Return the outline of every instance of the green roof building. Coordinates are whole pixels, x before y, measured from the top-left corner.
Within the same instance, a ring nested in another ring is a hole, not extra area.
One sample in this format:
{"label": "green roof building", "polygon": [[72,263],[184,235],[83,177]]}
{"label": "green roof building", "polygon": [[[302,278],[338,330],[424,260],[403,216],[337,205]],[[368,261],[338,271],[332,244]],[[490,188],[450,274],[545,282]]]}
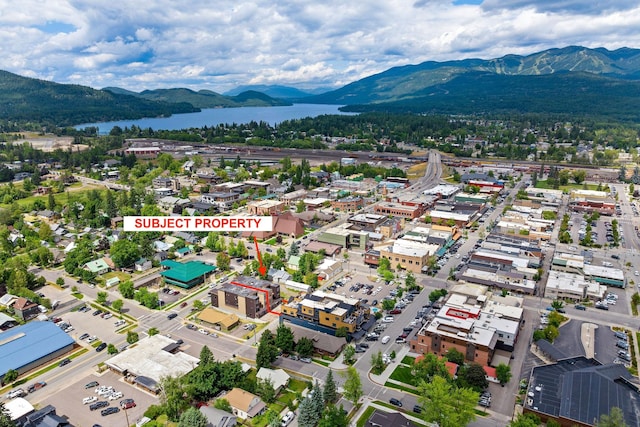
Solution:
{"label": "green roof building", "polygon": [[166,283],[175,285],[185,289],[189,289],[204,282],[207,274],[214,272],[217,268],[217,267],[198,261],[191,261],[184,263],[177,262],[172,260],[166,260],[161,262],[161,265],[166,269],[159,274],[164,277]]}

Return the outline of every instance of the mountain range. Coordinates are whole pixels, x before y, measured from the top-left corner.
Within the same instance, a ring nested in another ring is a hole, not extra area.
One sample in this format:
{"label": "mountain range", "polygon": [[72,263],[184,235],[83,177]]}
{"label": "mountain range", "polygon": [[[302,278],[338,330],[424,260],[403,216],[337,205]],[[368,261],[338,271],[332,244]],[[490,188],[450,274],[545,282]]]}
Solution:
{"label": "mountain range", "polygon": [[319,94],[284,86],[244,86],[223,95],[209,90],[195,91],[183,88],[148,90],[138,93],[114,87],[98,90],[76,85],[67,85],[31,79],[0,71],[0,119],[46,121],[61,125],[98,121],[158,116],[183,112],[197,111],[202,108],[288,105],[292,102],[319,103],[344,105],[343,109],[351,111],[381,111],[454,114],[549,113],[605,117],[612,120],[637,121],[640,113],[640,49],[624,48],[611,51],[603,48],[593,49],[577,46],[551,49],[525,56],[509,55],[493,59],[469,59],[441,62],[430,61],[415,65],[396,67],[354,82],[338,89]]}

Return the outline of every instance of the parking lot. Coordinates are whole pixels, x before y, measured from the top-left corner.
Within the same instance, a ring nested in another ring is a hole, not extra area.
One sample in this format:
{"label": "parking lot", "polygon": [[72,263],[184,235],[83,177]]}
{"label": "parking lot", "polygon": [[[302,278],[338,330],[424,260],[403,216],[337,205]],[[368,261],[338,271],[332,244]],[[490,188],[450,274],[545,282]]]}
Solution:
{"label": "parking lot", "polygon": [[108,343],[117,343],[125,340],[125,336],[115,331],[125,326],[123,325],[117,327],[115,324],[119,319],[115,316],[108,318],[101,317],[100,315],[92,315],[96,310],[92,310],[84,312],[79,311],[66,313],[61,316],[64,322],[69,323],[74,327],[73,331],[69,332],[70,336],[83,345],[90,345],[84,340],[79,340],[80,336],[86,333],[90,336],[95,336],[101,341]]}
{"label": "parking lot", "polygon": [[[149,393],[139,389],[124,381],[123,377],[107,370],[104,374],[96,375],[89,375],[54,394],[42,402],[42,406],[50,404],[56,407],[57,414],[66,416],[74,426],[91,426],[95,424],[106,426],[127,426],[133,424],[142,417],[145,410],[151,405],[157,403],[157,397]],[[86,390],[84,385],[96,380],[101,385],[113,386],[114,390],[123,392],[123,397],[110,401],[109,407],[119,407],[119,402],[124,399],[131,398],[136,402],[136,406],[125,411],[121,410],[117,413],[103,417],[100,413],[100,409],[93,411],[89,410],[89,404],[82,404],[84,398],[98,395],[94,392],[95,387]]]}

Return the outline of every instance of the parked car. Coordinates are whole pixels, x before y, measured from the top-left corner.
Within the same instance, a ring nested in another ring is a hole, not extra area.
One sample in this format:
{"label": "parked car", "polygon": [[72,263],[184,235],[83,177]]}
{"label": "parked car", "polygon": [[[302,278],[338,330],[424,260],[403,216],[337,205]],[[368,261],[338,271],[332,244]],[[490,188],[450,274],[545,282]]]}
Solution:
{"label": "parked car", "polygon": [[41,382],[37,382],[29,386],[27,390],[29,392],[27,393],[32,393],[46,386],[48,384],[44,381],[39,381]]}
{"label": "parked car", "polygon": [[69,358],[65,358],[59,362],[59,367],[61,367],[65,366],[70,363],[71,363],[71,359]]}
{"label": "parked car", "polygon": [[401,401],[395,398],[390,398],[389,402],[393,405],[398,407],[402,407],[403,405]]}
{"label": "parked car", "polygon": [[312,363],[312,359],[307,357],[301,357],[300,360],[301,362],[308,363]]}
{"label": "parked car", "polygon": [[573,307],[578,310],[584,311],[586,310],[586,306],[579,304],[577,304]]}
{"label": "parked car", "polygon": [[280,425],[283,427],[284,427],[288,426],[293,419],[295,415],[296,414],[292,411],[288,411],[282,419]]}
{"label": "parked car", "polygon": [[415,413],[420,414],[422,411],[422,407],[416,404],[416,406],[415,404],[412,410]]}
{"label": "parked car", "polygon": [[107,346],[107,344],[103,342],[104,343],[102,343],[96,347],[96,352],[100,352],[104,350]]}
{"label": "parked car", "polygon": [[389,314],[395,315],[397,314],[401,314],[403,310],[395,308],[397,309],[392,309],[394,310],[389,311]]}
{"label": "parked car", "polygon": [[390,323],[394,322],[394,317],[392,316],[387,316],[383,318],[382,322],[386,323]]}
{"label": "parked car", "polygon": [[89,337],[90,335],[87,333],[82,334],[79,338],[79,340],[83,340]]}
{"label": "parked car", "polygon": [[616,344],[616,346],[625,350],[627,350],[629,349],[629,345],[626,341],[620,340],[618,340]]}
{"label": "parked car", "polygon": [[121,410],[120,409],[116,407],[110,407],[101,411],[101,415],[104,416],[106,416],[117,413]]}
{"label": "parked car", "polygon": [[85,385],[85,389],[93,388],[99,386],[99,383],[96,381],[92,381],[86,384]]}
{"label": "parked car", "polygon": [[85,404],[90,404],[95,402],[99,399],[98,398],[97,396],[91,396],[83,398],[82,403]]}
{"label": "parked car", "polygon": [[125,410],[130,409],[136,407],[136,403],[132,401],[132,402],[127,403],[123,405],[121,405],[121,408]]}
{"label": "parked car", "polygon": [[388,336],[384,336],[381,341],[382,344],[387,344],[390,340],[390,336],[386,335]]}
{"label": "parked car", "polygon": [[99,401],[90,405],[89,409],[92,411],[109,406],[109,402],[105,401]]}
{"label": "parked car", "polygon": [[18,389],[13,390],[8,393],[7,396],[10,399],[21,397],[25,396],[27,394],[22,388],[18,388]]}

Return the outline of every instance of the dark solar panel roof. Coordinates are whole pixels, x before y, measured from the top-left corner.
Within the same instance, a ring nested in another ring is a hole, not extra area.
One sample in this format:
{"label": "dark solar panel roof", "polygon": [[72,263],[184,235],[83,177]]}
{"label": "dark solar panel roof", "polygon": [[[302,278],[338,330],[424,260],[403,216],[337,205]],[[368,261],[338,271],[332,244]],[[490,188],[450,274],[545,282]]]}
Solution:
{"label": "dark solar panel roof", "polygon": [[154,390],[158,387],[156,381],[151,378],[144,376],[137,376],[135,380],[135,382],[147,388],[147,389]]}
{"label": "dark solar panel roof", "polygon": [[527,395],[527,407],[535,411],[591,425],[603,414],[608,414],[614,406],[622,409],[626,423],[630,426],[640,426],[640,394],[636,386],[628,382],[632,378],[624,366],[612,364],[602,365],[594,359],[588,359],[581,356],[562,360],[558,363],[534,368]]}
{"label": "dark solar panel roof", "polygon": [[541,351],[554,361],[562,360],[568,357],[563,352],[559,350],[548,341],[543,339],[541,339],[537,341],[536,340],[536,344]]}

